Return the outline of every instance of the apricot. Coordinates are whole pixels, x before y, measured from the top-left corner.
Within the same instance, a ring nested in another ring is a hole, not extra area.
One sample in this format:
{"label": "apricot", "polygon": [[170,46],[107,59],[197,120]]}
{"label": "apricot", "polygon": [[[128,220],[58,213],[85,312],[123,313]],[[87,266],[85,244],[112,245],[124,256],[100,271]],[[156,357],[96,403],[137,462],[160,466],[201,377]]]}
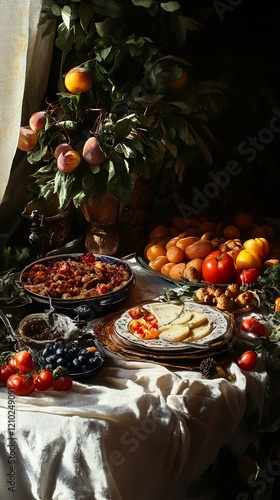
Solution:
{"label": "apricot", "polygon": [[181,280],[184,275],[185,267],[186,267],[186,263],[182,262],[180,263],[174,264],[171,268],[169,272],[169,277],[172,279],[177,280]]}
{"label": "apricot", "polygon": [[175,266],[175,263],[169,262],[166,263],[162,266],[160,271],[162,275],[168,276],[170,275],[170,271],[173,266]]}
{"label": "apricot", "polygon": [[29,123],[30,128],[34,131],[37,132],[41,131],[45,129],[46,119],[46,112],[44,111],[37,111],[30,116]]}
{"label": "apricot", "polygon": [[159,256],[165,256],[166,254],[166,250],[163,246],[156,244],[154,244],[149,247],[146,252],[147,259],[150,261],[152,261],[158,257]]}
{"label": "apricot", "polygon": [[73,172],[78,166],[81,160],[81,156],[80,155],[77,151],[73,150],[68,150],[70,151],[60,153],[57,160],[57,168],[62,172],[66,174]]}
{"label": "apricot", "polygon": [[181,249],[185,251],[186,247],[194,243],[194,242],[199,240],[199,237],[197,236],[189,236],[181,238],[176,242],[176,246]]}
{"label": "apricot", "polygon": [[93,84],[93,78],[91,72],[87,69],[83,67],[75,67],[70,69],[66,75],[64,80],[64,84],[69,93],[76,94],[81,92],[85,92],[90,90]]}
{"label": "apricot", "polygon": [[260,237],[267,238],[267,234],[266,230],[263,226],[258,224],[254,224],[250,232],[250,237],[252,238],[256,238]]}
{"label": "apricot", "polygon": [[158,237],[163,238],[161,237],[166,237],[169,233],[168,229],[166,226],[162,225],[157,225],[149,234],[149,239],[157,238]]}
{"label": "apricot", "polygon": [[54,157],[57,159],[61,152],[62,153],[66,153],[68,151],[73,150],[72,146],[70,144],[66,143],[61,143],[55,148],[54,153]]}
{"label": "apricot", "polygon": [[199,234],[200,236],[204,234],[205,233],[210,232],[216,234],[216,223],[215,223],[211,221],[203,221],[198,227]]}
{"label": "apricot", "polygon": [[106,158],[106,156],[103,150],[102,150],[96,137],[92,137],[88,138],[84,145],[82,153],[83,158],[90,164],[93,165],[98,165],[103,162]]}
{"label": "apricot", "polygon": [[251,214],[247,212],[241,211],[240,211],[235,214],[233,219],[234,223],[234,225],[238,227],[241,230],[249,229],[253,224],[253,218]]}
{"label": "apricot", "polygon": [[176,246],[172,246],[167,249],[166,254],[167,257],[170,262],[178,263],[182,262],[185,258],[185,254],[184,250],[181,249]]}
{"label": "apricot", "polygon": [[32,130],[30,126],[21,126],[20,129],[17,147],[22,151],[26,152],[31,150],[36,146],[37,142],[37,136],[36,131]]}
{"label": "apricot", "polygon": [[223,235],[225,238],[232,239],[237,238],[235,239],[240,239],[241,237],[241,233],[240,229],[237,226],[231,225],[230,226],[226,226],[223,230]]}
{"label": "apricot", "polygon": [[185,252],[186,258],[190,260],[197,258],[201,258],[204,259],[213,249],[212,244],[210,241],[206,240],[198,240],[191,245],[187,247],[186,246]]}
{"label": "apricot", "polygon": [[169,262],[167,257],[165,256],[160,256],[160,255],[153,260],[149,262],[149,267],[151,267],[154,271],[159,272],[161,272],[161,268],[166,264]]}

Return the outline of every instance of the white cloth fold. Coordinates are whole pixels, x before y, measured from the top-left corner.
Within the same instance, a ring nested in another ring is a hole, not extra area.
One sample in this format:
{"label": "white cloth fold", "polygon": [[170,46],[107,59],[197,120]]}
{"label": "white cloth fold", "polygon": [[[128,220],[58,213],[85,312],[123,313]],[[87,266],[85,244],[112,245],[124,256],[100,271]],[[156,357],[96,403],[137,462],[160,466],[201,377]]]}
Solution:
{"label": "white cloth fold", "polygon": [[[204,380],[198,372],[185,370],[174,370],[152,363],[126,361],[108,351],[107,364],[87,383],[75,382],[72,391],[60,393],[50,390],[27,397],[15,397],[15,412],[8,414],[9,402],[7,390],[2,385],[0,393],[0,490],[5,499],[28,500],[144,500],[185,500],[188,487],[197,478],[214,462],[221,447],[230,445],[238,452],[242,451],[252,437],[248,434],[244,434],[243,421],[249,399],[253,402],[254,408],[261,415],[264,406],[267,377],[260,360],[255,372],[241,372],[234,362],[228,367],[237,377],[232,383],[224,379]],[[137,283],[126,305],[160,295],[167,284],[159,278],[151,279],[147,272],[140,269],[131,257],[130,261],[137,274]],[[11,452],[9,437],[14,437],[16,462],[15,474],[16,482],[15,494],[8,490],[7,475],[10,471],[9,457]],[[9,417],[14,419],[14,436],[9,436]]]}

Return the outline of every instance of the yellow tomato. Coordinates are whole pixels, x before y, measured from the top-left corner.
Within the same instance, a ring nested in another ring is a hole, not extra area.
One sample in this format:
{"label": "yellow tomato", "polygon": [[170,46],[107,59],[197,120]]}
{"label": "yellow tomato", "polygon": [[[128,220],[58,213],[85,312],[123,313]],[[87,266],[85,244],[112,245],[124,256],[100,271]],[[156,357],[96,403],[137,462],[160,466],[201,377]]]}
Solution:
{"label": "yellow tomato", "polygon": [[235,264],[238,271],[241,271],[245,269],[249,269],[254,268],[261,269],[262,265],[262,261],[259,255],[255,252],[253,250],[251,251],[245,249],[240,251],[236,258]]}
{"label": "yellow tomato", "polygon": [[280,297],[277,297],[275,300],[275,312],[280,311]]}
{"label": "yellow tomato", "polygon": [[245,250],[252,251],[256,252],[261,258],[262,259],[266,258],[269,252],[269,245],[268,241],[264,238],[262,237],[258,237],[260,238],[252,238],[245,241],[243,245]]}

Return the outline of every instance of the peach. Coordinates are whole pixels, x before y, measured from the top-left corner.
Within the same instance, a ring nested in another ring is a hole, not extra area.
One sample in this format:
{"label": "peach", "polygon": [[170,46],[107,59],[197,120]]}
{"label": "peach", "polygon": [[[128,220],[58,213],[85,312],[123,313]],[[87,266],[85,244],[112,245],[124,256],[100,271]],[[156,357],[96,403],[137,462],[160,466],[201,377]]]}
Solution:
{"label": "peach", "polygon": [[36,132],[38,132],[45,129],[46,119],[46,112],[44,111],[39,111],[32,114],[29,120],[29,125],[32,130]]}
{"label": "peach", "polygon": [[57,160],[57,167],[61,172],[66,173],[70,173],[74,171],[78,166],[81,160],[81,156],[78,152],[74,150],[70,150],[70,151],[60,153]]}
{"label": "peach", "polygon": [[90,164],[94,165],[98,165],[104,161],[106,157],[105,153],[102,150],[96,137],[91,137],[89,138],[88,138],[84,145],[82,153],[83,158]]}
{"label": "peach", "polygon": [[17,148],[26,152],[31,150],[36,146],[37,142],[37,136],[36,132],[32,130],[29,126],[21,126],[20,129]]}
{"label": "peach", "polygon": [[61,152],[62,153],[66,153],[68,151],[74,150],[70,144],[66,143],[61,143],[55,148],[54,152],[54,156],[57,160]]}

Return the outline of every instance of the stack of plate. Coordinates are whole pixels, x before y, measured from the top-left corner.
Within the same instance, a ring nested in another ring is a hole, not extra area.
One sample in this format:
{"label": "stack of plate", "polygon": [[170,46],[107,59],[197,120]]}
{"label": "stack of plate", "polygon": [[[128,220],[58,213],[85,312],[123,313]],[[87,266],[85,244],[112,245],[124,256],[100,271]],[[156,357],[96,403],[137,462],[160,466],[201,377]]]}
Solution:
{"label": "stack of plate", "polygon": [[[106,318],[95,327],[95,332],[98,339],[104,345],[113,352],[128,360],[133,360],[152,361],[169,366],[173,366],[181,368],[195,368],[201,361],[204,357],[211,357],[218,358],[222,356],[228,359],[233,352],[233,346],[235,342],[234,327],[235,325],[233,315],[219,311],[210,306],[199,304],[191,300],[185,300],[183,308],[204,313],[212,328],[210,333],[201,339],[191,342],[173,342],[159,338],[150,340],[140,338],[129,331],[129,325],[131,318],[128,310]],[[147,303],[143,306],[150,306]]]}

